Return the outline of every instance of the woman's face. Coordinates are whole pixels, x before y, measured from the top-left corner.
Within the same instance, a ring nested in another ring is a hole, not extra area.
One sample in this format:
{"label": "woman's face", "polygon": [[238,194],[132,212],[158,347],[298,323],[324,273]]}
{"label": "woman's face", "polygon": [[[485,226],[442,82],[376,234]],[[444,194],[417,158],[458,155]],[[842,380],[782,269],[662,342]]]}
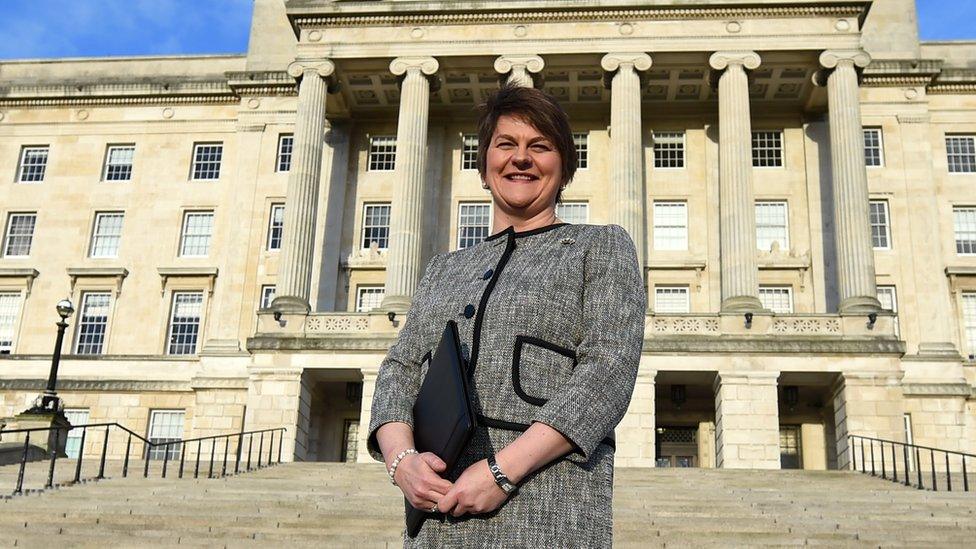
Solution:
{"label": "woman's face", "polygon": [[487,150],[486,161],[486,179],[496,204],[506,212],[528,220],[547,209],[554,209],[556,197],[562,180],[561,167],[561,156],[551,140],[544,136],[534,127],[520,118],[504,115],[499,118]]}

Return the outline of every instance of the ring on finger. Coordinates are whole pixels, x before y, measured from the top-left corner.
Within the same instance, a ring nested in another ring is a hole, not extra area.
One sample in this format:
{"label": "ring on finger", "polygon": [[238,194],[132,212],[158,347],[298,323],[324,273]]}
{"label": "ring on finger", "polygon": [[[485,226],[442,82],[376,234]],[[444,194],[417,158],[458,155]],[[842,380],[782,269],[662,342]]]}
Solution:
{"label": "ring on finger", "polygon": [[430,513],[436,513],[438,512],[438,508],[437,504],[433,504],[429,510]]}

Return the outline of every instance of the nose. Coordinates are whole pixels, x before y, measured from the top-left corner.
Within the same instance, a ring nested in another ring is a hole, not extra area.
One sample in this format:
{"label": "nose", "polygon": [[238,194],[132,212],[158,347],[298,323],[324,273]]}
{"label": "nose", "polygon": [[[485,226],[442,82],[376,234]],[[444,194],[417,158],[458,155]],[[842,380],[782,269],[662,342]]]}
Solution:
{"label": "nose", "polygon": [[528,150],[520,147],[514,153],[511,160],[513,164],[517,169],[522,170],[529,169],[532,165],[532,161],[531,157],[528,153]]}

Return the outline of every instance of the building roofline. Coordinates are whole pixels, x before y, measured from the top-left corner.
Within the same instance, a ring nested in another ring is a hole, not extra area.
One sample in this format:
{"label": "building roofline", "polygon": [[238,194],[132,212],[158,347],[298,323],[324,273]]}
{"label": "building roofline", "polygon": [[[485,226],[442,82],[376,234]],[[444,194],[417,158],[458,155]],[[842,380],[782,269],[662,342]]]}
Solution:
{"label": "building roofline", "polygon": [[203,54],[181,55],[158,55],[136,56],[111,56],[77,57],[37,58],[0,59],[0,65],[31,64],[76,63],[93,62],[91,63],[146,61],[175,60],[197,60],[220,59],[246,59],[246,53],[238,53],[234,54]]}

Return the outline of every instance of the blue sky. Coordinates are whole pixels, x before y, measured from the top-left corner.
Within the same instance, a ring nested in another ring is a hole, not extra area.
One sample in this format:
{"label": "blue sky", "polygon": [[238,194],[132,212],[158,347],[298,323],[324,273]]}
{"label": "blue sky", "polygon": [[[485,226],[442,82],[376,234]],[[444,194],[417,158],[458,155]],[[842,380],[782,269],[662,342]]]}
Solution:
{"label": "blue sky", "polygon": [[[200,53],[240,53],[246,51],[253,0],[0,0],[0,59],[122,55],[188,54]],[[976,0],[917,0],[922,38],[927,40],[976,39]]]}

